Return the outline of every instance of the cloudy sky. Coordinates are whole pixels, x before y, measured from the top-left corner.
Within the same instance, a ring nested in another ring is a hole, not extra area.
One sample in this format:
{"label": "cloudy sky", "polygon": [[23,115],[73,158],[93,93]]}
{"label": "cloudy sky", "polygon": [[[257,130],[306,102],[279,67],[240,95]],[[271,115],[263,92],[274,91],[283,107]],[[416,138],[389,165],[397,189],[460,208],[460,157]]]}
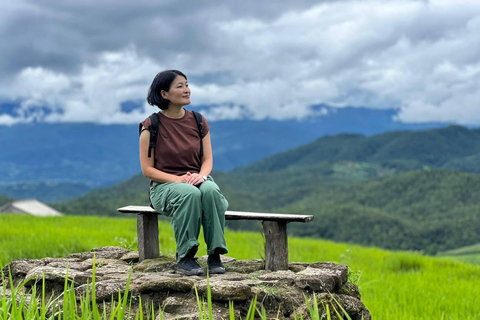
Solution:
{"label": "cloudy sky", "polygon": [[271,1],[227,1],[223,0],[189,1],[149,0],[3,0],[0,4],[0,125],[10,125],[30,121],[63,122],[136,123],[155,110],[144,102],[148,88],[156,73],[165,69],[179,69],[187,74],[192,92],[192,107],[204,112],[210,120],[248,118],[300,119],[323,112],[313,106],[323,104],[338,107],[349,106],[398,109],[397,120],[405,122],[445,121],[480,126],[480,0],[442,0],[420,1],[415,0]]}

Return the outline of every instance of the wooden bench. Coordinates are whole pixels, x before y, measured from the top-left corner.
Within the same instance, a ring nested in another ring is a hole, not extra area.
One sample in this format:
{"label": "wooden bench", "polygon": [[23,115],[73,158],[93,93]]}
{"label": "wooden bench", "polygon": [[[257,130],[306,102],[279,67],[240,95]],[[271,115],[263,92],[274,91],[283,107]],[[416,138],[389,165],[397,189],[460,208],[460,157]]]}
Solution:
{"label": "wooden bench", "polygon": [[[288,251],[287,228],[287,223],[292,222],[309,222],[313,220],[313,215],[304,215],[284,214],[226,211],[225,216],[226,220],[258,220],[262,221],[266,244],[265,251],[265,269],[272,270],[288,270]],[[117,209],[119,212],[133,214],[137,214],[137,229],[139,256],[140,261],[159,257],[158,222],[158,217],[159,213],[147,206],[128,206]]]}

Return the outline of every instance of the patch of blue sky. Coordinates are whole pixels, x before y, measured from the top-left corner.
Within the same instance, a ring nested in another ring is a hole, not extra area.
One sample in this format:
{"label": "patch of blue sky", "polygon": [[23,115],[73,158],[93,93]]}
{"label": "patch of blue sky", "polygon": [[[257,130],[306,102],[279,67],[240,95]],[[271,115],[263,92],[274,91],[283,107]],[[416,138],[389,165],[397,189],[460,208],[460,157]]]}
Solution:
{"label": "patch of blue sky", "polygon": [[12,116],[17,116],[18,114],[18,110],[20,107],[20,103],[18,102],[0,102],[0,114],[6,114]]}
{"label": "patch of blue sky", "polygon": [[136,110],[143,110],[143,100],[129,100],[121,103],[121,111],[124,113],[130,113]]}

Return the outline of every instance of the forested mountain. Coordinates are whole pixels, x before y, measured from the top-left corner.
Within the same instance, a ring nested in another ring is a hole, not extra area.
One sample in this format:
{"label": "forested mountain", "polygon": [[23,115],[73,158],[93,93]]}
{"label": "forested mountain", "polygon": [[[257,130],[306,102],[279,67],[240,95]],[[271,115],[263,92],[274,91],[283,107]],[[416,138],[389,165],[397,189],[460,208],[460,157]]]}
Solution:
{"label": "forested mountain", "polygon": [[[230,202],[230,210],[315,214],[315,220],[308,224],[290,224],[289,232],[296,235],[325,238],[393,249],[417,250],[432,253],[480,242],[480,175],[459,170],[474,172],[480,149],[480,131],[455,126],[443,129],[420,132],[398,132],[369,137],[345,134],[322,138],[310,144],[265,159],[229,173],[215,172],[213,176]],[[114,214],[117,207],[131,204],[148,205],[148,181],[140,175],[110,188],[97,190],[77,199],[55,205],[60,211],[76,214]],[[227,222],[231,228],[259,228],[259,224],[240,222]]]}
{"label": "forested mountain", "polygon": [[356,134],[341,134],[333,136],[326,136],[318,139],[312,143],[278,154],[265,158],[250,166],[238,169],[239,172],[265,172],[285,169],[289,167],[307,165],[325,161],[331,162],[346,161],[377,164],[383,167],[401,171],[420,169],[426,166],[435,168],[456,169],[462,171],[480,173],[480,129],[474,130],[459,126],[450,126],[446,128],[424,131],[418,131],[390,132],[369,137]]}

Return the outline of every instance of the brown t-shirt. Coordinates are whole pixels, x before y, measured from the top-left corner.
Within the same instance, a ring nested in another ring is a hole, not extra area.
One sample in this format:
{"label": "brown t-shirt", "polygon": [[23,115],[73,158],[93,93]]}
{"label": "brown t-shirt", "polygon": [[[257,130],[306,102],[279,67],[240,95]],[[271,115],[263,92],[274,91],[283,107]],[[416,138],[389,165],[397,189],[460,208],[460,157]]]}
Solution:
{"label": "brown t-shirt", "polygon": [[[200,150],[200,136],[197,124],[193,113],[186,109],[183,118],[175,119],[169,118],[158,111],[159,119],[159,130],[157,138],[157,146],[155,150],[154,163],[155,168],[167,173],[179,176],[188,173],[186,172],[198,173],[201,167]],[[202,115],[203,121],[203,130],[205,136],[209,131],[209,126],[205,118]],[[151,122],[149,117],[141,123],[146,130],[150,127]]]}

